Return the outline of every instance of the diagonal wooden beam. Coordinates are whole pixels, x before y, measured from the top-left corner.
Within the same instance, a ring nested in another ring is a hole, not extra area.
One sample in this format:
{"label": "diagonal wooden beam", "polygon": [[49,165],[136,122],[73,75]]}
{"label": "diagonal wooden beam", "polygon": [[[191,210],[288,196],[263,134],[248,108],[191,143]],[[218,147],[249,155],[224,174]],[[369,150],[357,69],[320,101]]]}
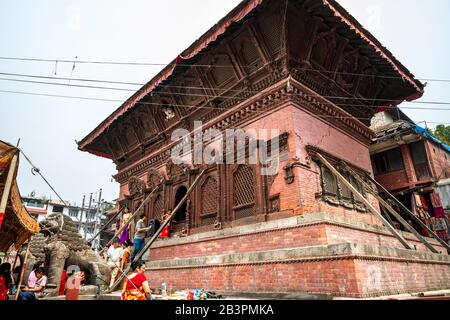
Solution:
{"label": "diagonal wooden beam", "polygon": [[371,189],[371,188],[352,168],[345,163],[344,164],[350,172],[354,178],[358,180],[363,186],[366,186],[366,189],[370,190],[370,192],[379,202],[383,206],[410,232],[415,235],[417,239],[421,242],[429,249],[436,254],[440,252],[436,249],[422,236],[406,221],[392,208],[392,206],[387,203],[376,191]]}
{"label": "diagonal wooden beam", "polygon": [[412,250],[413,249],[399,233],[395,229],[375,208],[356,188],[339,173],[339,171],[334,168],[334,166],[329,163],[329,161],[324,158],[320,153],[316,153],[316,155],[321,162],[336,176],[338,180],[348,188],[358,200],[364,203],[371,213],[378,217],[382,222],[385,227],[388,228],[391,233],[403,244],[405,248]]}
{"label": "diagonal wooden beam", "polygon": [[142,257],[148,250],[155,241],[156,241],[163,230],[165,228],[187,200],[191,193],[193,192],[200,181],[201,177],[206,173],[207,169],[204,169],[196,178],[192,184],[187,191],[185,195],[173,210],[170,216],[162,223],[160,227],[152,237],[146,244],[139,254],[137,255],[124,272],[122,272],[118,279],[109,290],[108,292],[111,292],[115,290],[122,280],[128,273],[130,271],[134,261],[139,261]]}
{"label": "diagonal wooden beam", "polygon": [[443,240],[430,228],[419,218],[415,215],[402,203],[383,186],[369,175],[367,175],[367,178],[373,183],[377,186],[377,188],[386,194],[405,212],[416,222],[422,227],[426,229],[437,241],[447,249],[450,254],[450,245]]}
{"label": "diagonal wooden beam", "polygon": [[115,238],[117,238],[129,224],[140,212],[152,197],[156,191],[161,187],[158,184],[151,192],[140,205],[136,211],[133,214],[126,222],[115,234],[111,239],[104,247],[100,254],[105,250],[105,248],[113,242]]}

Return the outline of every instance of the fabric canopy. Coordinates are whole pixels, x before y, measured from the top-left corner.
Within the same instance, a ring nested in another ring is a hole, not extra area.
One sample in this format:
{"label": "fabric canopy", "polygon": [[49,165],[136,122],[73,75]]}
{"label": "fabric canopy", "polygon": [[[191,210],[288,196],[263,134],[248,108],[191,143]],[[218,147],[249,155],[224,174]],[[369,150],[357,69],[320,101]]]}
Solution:
{"label": "fabric canopy", "polygon": [[[0,224],[0,251],[5,252],[14,244],[17,250],[28,238],[40,231],[37,221],[30,216],[23,204],[16,180],[18,165],[18,161],[14,171],[13,179],[8,199],[6,209],[3,216],[3,220]],[[19,150],[16,148],[0,140],[0,200],[5,191],[5,186],[12,160],[15,155],[19,156]]]}

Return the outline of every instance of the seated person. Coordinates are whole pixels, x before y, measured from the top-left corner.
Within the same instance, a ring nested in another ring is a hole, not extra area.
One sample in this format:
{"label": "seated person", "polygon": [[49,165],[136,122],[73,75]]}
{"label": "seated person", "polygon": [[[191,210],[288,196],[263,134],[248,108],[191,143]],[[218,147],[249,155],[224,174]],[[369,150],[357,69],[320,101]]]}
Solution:
{"label": "seated person", "polygon": [[37,267],[34,271],[34,273],[37,279],[34,287],[30,287],[27,285],[22,291],[19,295],[18,300],[24,301],[31,300],[37,300],[44,297],[44,290],[47,283],[47,278],[44,274],[44,269],[41,267]]}

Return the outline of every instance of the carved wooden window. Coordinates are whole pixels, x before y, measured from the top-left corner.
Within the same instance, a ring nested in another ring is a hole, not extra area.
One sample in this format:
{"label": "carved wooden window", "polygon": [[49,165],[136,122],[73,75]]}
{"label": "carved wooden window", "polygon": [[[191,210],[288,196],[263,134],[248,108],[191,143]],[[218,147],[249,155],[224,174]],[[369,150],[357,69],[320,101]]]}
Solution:
{"label": "carved wooden window", "polygon": [[[361,211],[366,211],[364,204],[356,199],[352,192],[343,184],[339,182],[332,172],[327,168],[325,166],[321,166],[321,175],[322,195],[322,199],[327,202],[336,205],[341,205],[347,208],[351,209],[355,209]],[[364,195],[364,191],[360,183],[351,175],[343,170],[339,170],[346,180],[350,182],[360,193]]]}
{"label": "carved wooden window", "polygon": [[321,168],[322,185],[323,193],[326,195],[334,196],[338,197],[338,189],[337,180],[336,178],[329,169],[323,166]]}
{"label": "carved wooden window", "polygon": [[242,165],[235,171],[233,179],[234,190],[233,203],[234,203],[233,208],[235,215],[235,219],[238,219],[255,215],[255,168],[248,165]]}
{"label": "carved wooden window", "polygon": [[160,194],[158,195],[157,195],[153,203],[153,218],[159,220],[161,220],[163,214],[164,206],[163,198]]}
{"label": "carved wooden window", "polygon": [[214,224],[217,214],[218,193],[217,182],[213,177],[208,177],[204,182],[201,187],[201,225],[209,225]]}

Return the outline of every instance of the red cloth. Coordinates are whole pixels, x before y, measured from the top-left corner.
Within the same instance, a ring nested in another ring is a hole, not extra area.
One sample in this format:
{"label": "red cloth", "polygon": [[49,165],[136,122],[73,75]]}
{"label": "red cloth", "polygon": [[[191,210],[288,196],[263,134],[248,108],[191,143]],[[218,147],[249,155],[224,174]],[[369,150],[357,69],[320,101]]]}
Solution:
{"label": "red cloth", "polygon": [[440,194],[435,192],[435,193],[430,194],[431,203],[434,208],[437,208],[442,207],[442,203],[441,201]]}
{"label": "red cloth", "polygon": [[126,288],[124,289],[129,290],[135,290],[136,288],[140,289],[145,281],[147,281],[146,275],[142,273],[138,273],[137,275],[130,279],[127,279]]}
{"label": "red cloth", "polygon": [[166,226],[162,231],[160,235],[160,238],[168,238],[169,236],[169,226]]}
{"label": "red cloth", "polygon": [[61,296],[65,294],[66,282],[66,272],[67,271],[63,270],[60,284],[60,288],[58,294],[59,295]]}
{"label": "red cloth", "polygon": [[434,211],[434,213],[436,218],[444,218],[446,215],[445,210],[441,207],[436,208],[435,206]]}
{"label": "red cloth", "polygon": [[2,274],[0,277],[0,301],[5,300],[7,300],[8,296],[8,288],[6,284],[5,278]]}

